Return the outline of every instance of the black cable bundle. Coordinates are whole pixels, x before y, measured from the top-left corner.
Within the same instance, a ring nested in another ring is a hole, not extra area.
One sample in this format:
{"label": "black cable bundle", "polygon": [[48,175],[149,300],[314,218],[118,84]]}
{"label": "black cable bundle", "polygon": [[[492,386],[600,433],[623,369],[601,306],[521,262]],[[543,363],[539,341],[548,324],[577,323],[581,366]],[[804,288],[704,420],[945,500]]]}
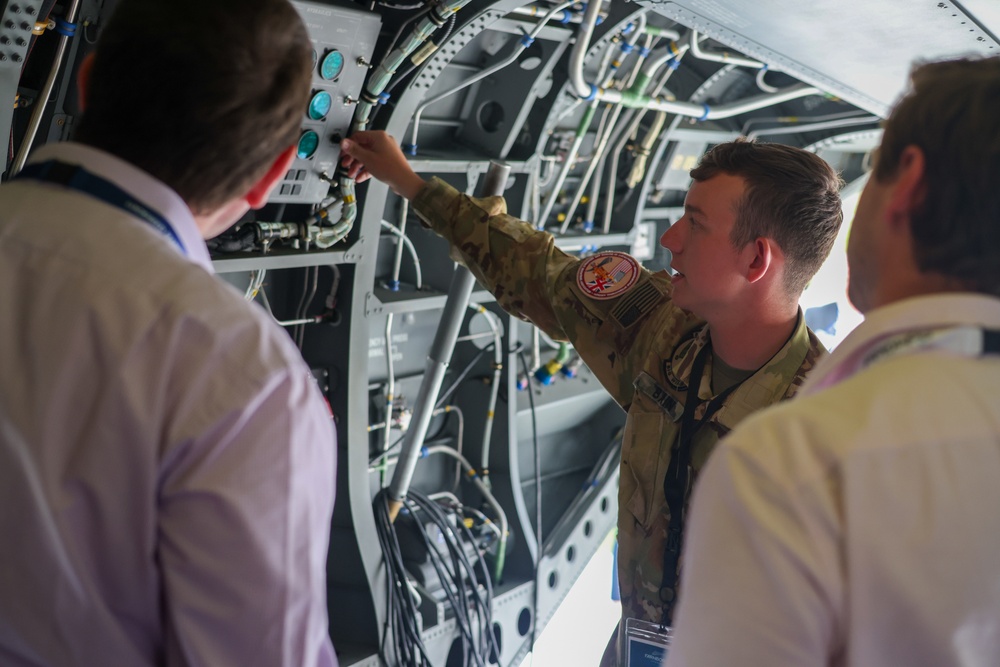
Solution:
{"label": "black cable bundle", "polygon": [[[476,540],[459,516],[451,518],[438,503],[411,488],[403,505],[414,516],[426,517],[438,530],[444,542],[428,534],[424,521],[415,521],[426,548],[429,560],[440,580],[462,638],[463,653],[462,664],[485,667],[491,657],[499,658],[499,649],[492,631],[492,585],[488,569],[480,553]],[[383,490],[375,498],[376,525],[385,560],[389,583],[388,612],[381,656],[390,665],[431,665],[415,622],[418,611],[411,595],[399,543],[387,511],[387,491]],[[385,642],[391,628],[394,662],[385,653]],[[476,557],[473,563],[467,554],[464,544],[471,544]]]}
{"label": "black cable bundle", "polygon": [[[379,653],[384,662],[391,667],[401,666],[432,667],[416,621],[419,611],[411,594],[396,534],[388,513],[388,491],[384,488],[376,497],[374,503],[374,513],[377,532],[385,564],[388,583],[387,598],[387,615]],[[391,640],[392,656],[386,654],[386,643]]]}

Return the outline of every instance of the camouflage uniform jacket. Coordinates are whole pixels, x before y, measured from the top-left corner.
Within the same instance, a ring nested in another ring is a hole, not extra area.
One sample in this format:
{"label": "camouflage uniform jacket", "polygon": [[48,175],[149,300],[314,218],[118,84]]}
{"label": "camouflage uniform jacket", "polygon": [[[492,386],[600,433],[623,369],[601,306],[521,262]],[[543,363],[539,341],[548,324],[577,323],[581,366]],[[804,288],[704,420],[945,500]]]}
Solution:
{"label": "camouflage uniform jacket", "polygon": [[[589,297],[577,284],[582,260],[556,249],[552,236],[506,214],[505,201],[498,197],[478,199],[463,195],[444,182],[435,178],[414,198],[414,208],[423,221],[452,244],[452,258],[469,268],[481,284],[491,291],[502,309],[539,327],[552,338],[568,341],[627,414],[623,444],[619,486],[618,571],[624,618],[632,617],[660,621],[663,550],[669,516],[663,492],[663,481],[677,433],[693,359],[709,339],[705,322],[674,305],[669,273],[641,270],[633,286],[615,298],[604,300]],[[697,473],[717,441],[751,412],[792,396],[825,348],[805,326],[802,315],[790,340],[767,364],[739,386],[693,438],[692,466]],[[703,372],[695,418],[700,420],[711,397],[711,357]]]}

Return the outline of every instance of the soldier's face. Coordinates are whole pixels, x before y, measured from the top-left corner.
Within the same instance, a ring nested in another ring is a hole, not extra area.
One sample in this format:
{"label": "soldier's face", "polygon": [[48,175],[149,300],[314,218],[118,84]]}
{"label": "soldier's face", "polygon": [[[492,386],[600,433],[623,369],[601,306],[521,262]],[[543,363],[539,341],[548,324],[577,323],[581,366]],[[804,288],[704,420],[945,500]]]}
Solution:
{"label": "soldier's face", "polygon": [[[673,299],[675,304],[709,321],[717,313],[722,314],[741,297],[741,288],[746,285],[745,268],[747,249],[738,249],[733,246],[730,237],[736,218],[736,207],[746,191],[743,178],[726,174],[719,174],[707,180],[693,183],[685,198],[685,214],[664,233],[659,242],[671,252]],[[753,244],[749,245],[751,255]]]}

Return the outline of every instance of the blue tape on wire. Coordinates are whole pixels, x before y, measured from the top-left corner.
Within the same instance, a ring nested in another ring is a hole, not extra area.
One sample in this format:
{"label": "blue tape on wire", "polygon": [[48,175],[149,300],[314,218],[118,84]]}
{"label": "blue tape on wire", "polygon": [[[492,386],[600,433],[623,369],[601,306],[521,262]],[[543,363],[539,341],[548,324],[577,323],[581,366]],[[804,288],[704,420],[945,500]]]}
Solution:
{"label": "blue tape on wire", "polygon": [[705,104],[703,104],[704,112],[698,119],[700,121],[706,120],[708,117],[711,111],[709,105]]}
{"label": "blue tape on wire", "polygon": [[622,35],[627,35],[629,34],[636,29],[636,25],[635,24],[630,22],[630,23],[626,25],[624,29],[622,31]]}
{"label": "blue tape on wire", "polygon": [[521,45],[525,47],[530,47],[534,42],[536,39],[527,34],[523,34],[520,40]]}
{"label": "blue tape on wire", "polygon": [[621,44],[620,48],[622,52],[626,54],[631,53],[634,49],[634,45],[633,45],[626,42]]}
{"label": "blue tape on wire", "polygon": [[379,94],[378,99],[378,103],[381,105],[386,105],[391,96],[389,93],[384,92]]}
{"label": "blue tape on wire", "polygon": [[651,49],[646,47],[641,47],[639,52],[640,56],[644,58],[649,56],[651,52]]}
{"label": "blue tape on wire", "polygon": [[594,100],[598,91],[597,87],[593,84],[589,84],[591,89],[589,95],[582,100],[589,101]]}
{"label": "blue tape on wire", "polygon": [[417,144],[404,144],[402,148],[403,148],[404,152],[412,156],[417,156]]}
{"label": "blue tape on wire", "polygon": [[571,21],[572,17],[572,13],[568,10],[562,10],[562,17],[558,21],[562,24],[567,24]]}
{"label": "blue tape on wire", "polygon": [[55,18],[55,26],[54,30],[58,33],[65,36],[70,37],[74,36],[78,24],[70,23],[60,18]]}

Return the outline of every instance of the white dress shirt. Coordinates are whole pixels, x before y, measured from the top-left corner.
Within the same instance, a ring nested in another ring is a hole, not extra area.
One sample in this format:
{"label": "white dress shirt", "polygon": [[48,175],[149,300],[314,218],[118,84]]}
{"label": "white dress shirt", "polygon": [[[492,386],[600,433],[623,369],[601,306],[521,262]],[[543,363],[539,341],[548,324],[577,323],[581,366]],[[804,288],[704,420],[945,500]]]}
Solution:
{"label": "white dress shirt", "polygon": [[[710,666],[937,666],[996,667],[1000,660],[1000,355],[980,356],[952,327],[1000,329],[1000,299],[971,294],[951,294],[908,299],[874,311],[833,353],[818,364],[795,400],[759,413],[737,428],[712,455],[695,491],[685,547],[679,613],[667,664],[671,667]],[[928,337],[911,338],[913,332],[934,332]]]}
{"label": "white dress shirt", "polygon": [[274,323],[211,273],[209,256],[191,214],[177,194],[143,172],[105,153],[73,143],[40,147],[31,162],[59,159],[110,181],[169,221],[184,245],[184,254],[165,236],[126,211],[89,194],[47,182],[19,179],[0,187],[0,536],[0,664],[18,666],[329,666],[337,664],[328,635],[325,572],[334,490],[335,443],[329,410],[296,348]]}

